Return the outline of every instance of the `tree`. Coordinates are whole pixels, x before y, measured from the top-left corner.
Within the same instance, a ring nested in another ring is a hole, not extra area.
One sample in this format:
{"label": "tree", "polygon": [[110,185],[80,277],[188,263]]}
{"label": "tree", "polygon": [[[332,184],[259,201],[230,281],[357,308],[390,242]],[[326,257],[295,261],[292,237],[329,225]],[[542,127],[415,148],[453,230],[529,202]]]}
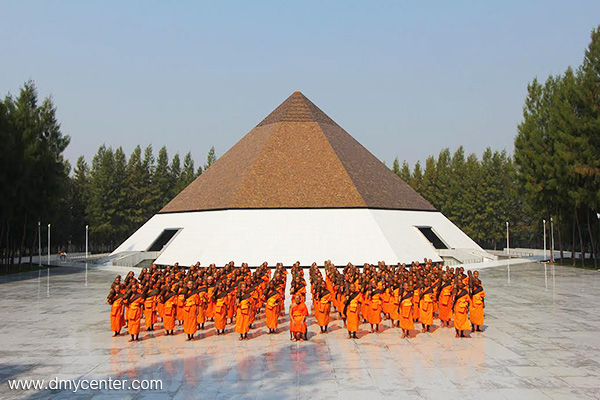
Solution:
{"label": "tree", "polygon": [[[212,145],[208,153],[207,154],[207,160],[205,164],[204,163],[203,171],[206,171],[217,159],[214,147]],[[199,175],[203,172],[201,171],[200,171]]]}
{"label": "tree", "polygon": [[412,173],[409,164],[405,161],[403,161],[402,167],[399,174],[400,178],[405,182],[409,184],[410,184],[411,180]]}
{"label": "tree", "polygon": [[175,185],[174,195],[176,195],[188,186],[195,178],[194,161],[190,152],[188,152],[185,157],[182,170],[180,175]]}
{"label": "tree", "polygon": [[170,200],[170,196],[172,192],[172,182],[170,178],[169,163],[168,153],[166,148],[164,146],[160,149],[152,178],[152,190],[154,198],[153,207],[153,214],[157,212]]}
{"label": "tree", "polygon": [[399,176],[400,176],[400,167],[398,157],[396,157],[393,162],[393,167],[392,169],[395,174]]}

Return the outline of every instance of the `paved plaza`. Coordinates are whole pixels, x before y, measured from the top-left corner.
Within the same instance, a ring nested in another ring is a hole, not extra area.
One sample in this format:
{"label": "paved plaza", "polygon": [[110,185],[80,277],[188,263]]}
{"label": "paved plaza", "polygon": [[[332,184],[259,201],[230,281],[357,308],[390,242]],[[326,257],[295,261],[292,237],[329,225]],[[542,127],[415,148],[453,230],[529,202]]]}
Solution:
{"label": "paved plaza", "polygon": [[[357,340],[348,340],[339,320],[334,322],[328,335],[318,334],[319,327],[309,319],[309,342],[297,343],[289,342],[289,320],[285,316],[278,335],[267,335],[263,317],[256,322],[249,341],[240,342],[236,333],[217,337],[211,323],[198,341],[186,342],[182,330],[174,336],[165,336],[162,330],[149,333],[142,331],[140,343],[128,343],[126,335],[113,339],[109,327],[109,307],[104,300],[113,277],[123,270],[93,267],[60,267],[46,271],[0,277],[2,297],[0,311],[0,398],[99,398],[264,399],[398,398],[403,399],[600,399],[600,315],[599,310],[600,272],[562,267],[549,268],[546,277],[542,264],[528,263],[510,267],[502,266],[481,270],[481,276],[486,292],[486,331],[464,339],[454,339],[454,329],[440,329],[402,341],[398,328],[391,329],[386,320],[383,333],[369,334],[365,323]],[[76,394],[63,391],[10,391],[7,384],[8,379],[55,379],[161,379],[164,385],[160,391],[80,391]]]}

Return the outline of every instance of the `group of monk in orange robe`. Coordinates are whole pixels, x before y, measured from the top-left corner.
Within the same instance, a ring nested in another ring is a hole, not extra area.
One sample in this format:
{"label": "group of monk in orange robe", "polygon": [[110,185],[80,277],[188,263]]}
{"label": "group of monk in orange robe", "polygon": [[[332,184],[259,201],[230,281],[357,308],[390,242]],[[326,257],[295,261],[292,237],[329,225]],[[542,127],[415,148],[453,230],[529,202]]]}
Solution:
{"label": "group of monk in orange robe", "polygon": [[[144,268],[136,278],[131,270],[122,282],[118,275],[110,289],[107,301],[111,306],[110,323],[115,337],[126,325],[132,341],[139,340],[142,316],[148,331],[153,331],[160,317],[167,335],[173,335],[178,320],[189,340],[193,340],[197,330],[203,330],[206,321],[212,321],[218,335],[225,334],[226,324],[234,324],[241,341],[246,339],[254,321],[263,309],[269,334],[276,333],[280,317],[284,314],[285,290],[288,272],[280,262],[273,271],[264,263],[252,272],[245,262],[239,269],[231,262],[219,269],[213,264],[203,269],[198,263],[188,269],[180,268],[178,264],[161,269],[154,265],[149,269]],[[485,295],[477,271],[464,275],[464,268],[444,268],[427,261],[423,265],[415,261],[408,267],[404,264],[391,267],[380,261],[376,267],[366,263],[361,270],[350,263],[341,272],[329,261],[325,262],[325,278],[315,263],[309,268],[313,315],[322,332],[327,334],[333,306],[346,326],[349,338],[356,338],[361,322],[371,324],[371,332],[378,332],[383,319],[392,320],[392,327],[399,326],[402,330],[402,337],[408,337],[417,321],[421,323],[423,332],[430,331],[436,313],[443,326],[449,327],[453,317],[457,337],[463,337],[466,330],[481,331],[484,319]],[[298,262],[291,267],[290,291],[292,302],[289,310],[290,324],[290,340],[307,340],[307,318],[310,314],[306,304],[306,283],[303,270]]]}
{"label": "group of monk in orange robe", "polygon": [[240,340],[246,339],[259,310],[264,307],[269,333],[275,333],[279,316],[283,311],[287,272],[280,263],[276,266],[271,280],[272,271],[265,263],[252,272],[246,264],[242,264],[241,268],[235,268],[232,262],[219,269],[213,264],[206,268],[200,268],[199,264],[192,266],[188,269],[180,268],[178,264],[161,269],[154,265],[149,269],[144,268],[136,278],[131,270],[121,283],[121,277],[117,276],[110,289],[107,301],[111,306],[111,329],[116,337],[126,324],[131,337],[130,341],[139,340],[139,336],[142,314],[148,331],[153,331],[160,317],[167,335],[173,335],[177,321],[182,326],[188,340],[193,340],[197,331],[204,329],[205,321],[212,321],[218,335],[225,333],[226,324],[235,322],[235,330],[240,336]]}
{"label": "group of monk in orange robe", "polygon": [[403,338],[408,338],[415,328],[413,323],[420,322],[423,332],[431,332],[434,316],[438,317],[443,327],[449,327],[453,317],[457,337],[465,337],[465,331],[480,332],[484,322],[485,293],[481,284],[478,271],[464,273],[464,268],[460,267],[456,269],[435,264],[426,259],[423,265],[414,261],[408,268],[405,263],[390,267],[382,261],[377,266],[366,264],[361,269],[349,263],[341,273],[331,262],[325,262],[325,279],[317,266],[313,264],[310,269],[310,278],[316,317],[323,333],[327,331],[329,316],[320,314],[327,311],[330,304],[337,310],[347,329],[349,338],[355,338],[361,321],[370,324],[372,334],[378,332],[382,319],[392,320],[392,327],[401,327]]}

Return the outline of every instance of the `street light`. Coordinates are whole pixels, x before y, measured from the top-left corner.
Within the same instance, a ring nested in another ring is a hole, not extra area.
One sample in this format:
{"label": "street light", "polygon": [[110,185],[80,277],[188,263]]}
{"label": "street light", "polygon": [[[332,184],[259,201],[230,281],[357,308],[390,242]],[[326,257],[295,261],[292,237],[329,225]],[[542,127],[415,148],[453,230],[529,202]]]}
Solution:
{"label": "street light", "polygon": [[51,236],[51,224],[48,224],[48,265],[50,265],[50,254]]}
{"label": "street light", "polygon": [[89,229],[89,225],[86,225],[86,243],[85,248],[86,256],[86,260],[88,257],[88,240],[89,234],[88,236]]}
{"label": "street light", "polygon": [[38,221],[38,266],[41,267],[41,223],[42,222]]}
{"label": "street light", "polygon": [[506,228],[507,252],[509,259],[510,257],[510,252],[509,235],[509,223],[507,220],[506,224]]}
{"label": "street light", "polygon": [[546,259],[547,252],[546,249],[546,221],[547,220],[543,219],[543,248],[544,246],[543,261],[547,260]]}
{"label": "street light", "polygon": [[551,238],[551,262],[554,263],[554,244],[553,225],[553,219],[551,216],[550,220]]}

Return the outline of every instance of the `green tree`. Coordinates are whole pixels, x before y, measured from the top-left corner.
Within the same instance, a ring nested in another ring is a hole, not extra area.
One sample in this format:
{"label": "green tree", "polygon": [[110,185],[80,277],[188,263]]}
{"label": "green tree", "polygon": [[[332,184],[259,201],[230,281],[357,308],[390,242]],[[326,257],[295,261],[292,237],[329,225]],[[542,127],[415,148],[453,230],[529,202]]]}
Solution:
{"label": "green tree", "polygon": [[[217,159],[215,149],[212,145],[207,154],[207,160],[205,164],[204,163],[203,171],[206,171]],[[199,175],[203,172],[201,171],[200,170],[198,175]]]}
{"label": "green tree", "polygon": [[396,157],[393,162],[393,167],[392,169],[395,174],[399,176],[400,176],[400,167],[398,157]]}

